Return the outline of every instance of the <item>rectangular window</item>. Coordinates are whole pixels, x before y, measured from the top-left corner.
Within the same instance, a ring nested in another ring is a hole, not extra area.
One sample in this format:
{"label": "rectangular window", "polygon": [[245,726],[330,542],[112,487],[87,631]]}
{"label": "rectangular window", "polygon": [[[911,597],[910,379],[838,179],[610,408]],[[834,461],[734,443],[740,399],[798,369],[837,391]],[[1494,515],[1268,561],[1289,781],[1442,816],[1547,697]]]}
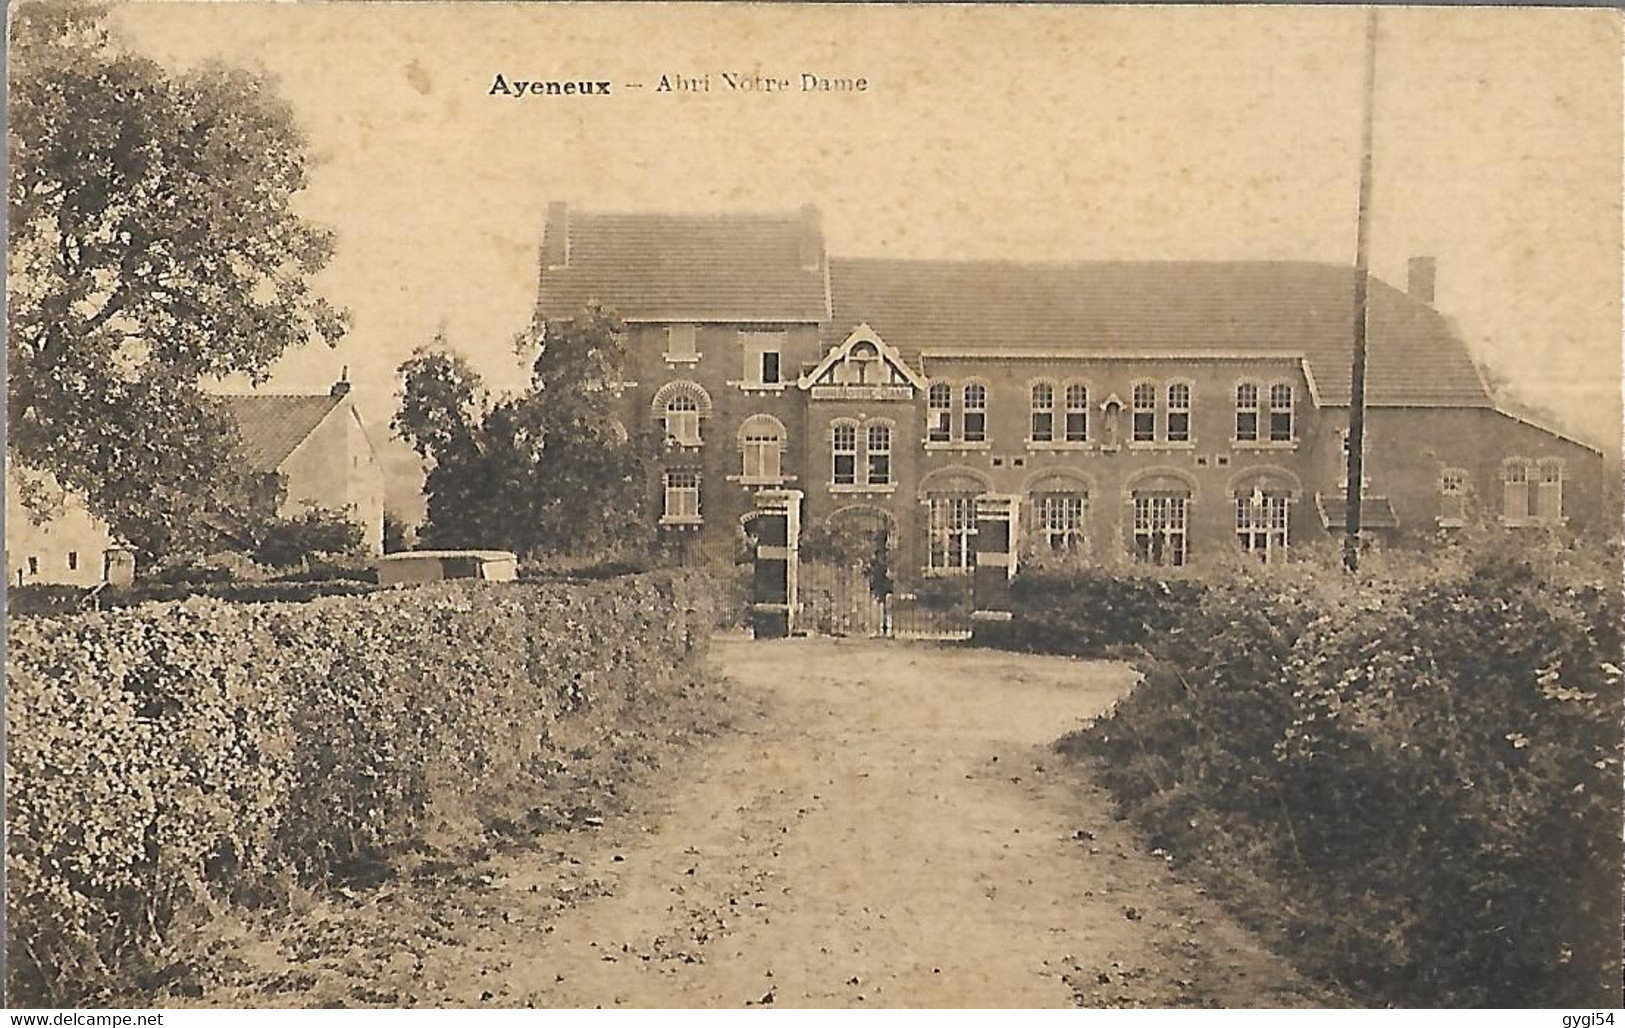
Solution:
{"label": "rectangular window", "polygon": [[39,558],[36,556],[29,556],[27,559],[28,573],[31,576],[37,576],[39,573]]}
{"label": "rectangular window", "polygon": [[970,569],[974,566],[974,538],[976,534],[974,516],[974,498],[966,495],[932,497],[929,501],[929,567],[936,570]]}
{"label": "rectangular window", "polygon": [[1135,386],[1132,395],[1132,442],[1151,442],[1155,440],[1156,389],[1152,384],[1143,383]]}
{"label": "rectangular window", "polygon": [[1036,529],[1043,548],[1059,552],[1080,552],[1084,550],[1085,534],[1085,497],[1079,494],[1049,494],[1036,496]]}
{"label": "rectangular window", "polygon": [[66,560],[67,569],[71,571],[77,570],[79,565],[78,555],[78,551],[67,551]]}
{"label": "rectangular window", "polygon": [[850,423],[838,423],[833,426],[832,435],[832,483],[836,485],[856,485],[857,443],[857,430],[855,425]]}
{"label": "rectangular window", "polygon": [[1466,514],[1467,472],[1462,469],[1446,469],[1441,473],[1439,481],[1440,497],[1440,508],[1439,521],[1441,525],[1452,526],[1464,524]]}
{"label": "rectangular window", "polygon": [[671,522],[696,522],[700,519],[699,471],[687,469],[673,469],[667,471],[665,477],[664,520]]}
{"label": "rectangular window", "polygon": [[1192,398],[1191,388],[1188,384],[1176,383],[1168,387],[1167,394],[1166,437],[1168,442],[1189,442],[1191,437],[1190,431]]}
{"label": "rectangular window", "polygon": [[1563,466],[1559,461],[1545,460],[1538,465],[1538,477],[1536,514],[1541,521],[1551,523],[1560,523],[1563,516]]}
{"label": "rectangular window", "polygon": [[674,361],[692,361],[698,358],[696,346],[696,326],[691,325],[669,325],[666,330],[666,359]]}
{"label": "rectangular window", "polygon": [[1187,535],[1188,496],[1165,494],[1137,494],[1133,497],[1134,509],[1134,536],[1135,558],[1142,563],[1163,566],[1184,566],[1188,560]]}
{"label": "rectangular window", "polygon": [[943,382],[930,386],[928,393],[928,412],[927,437],[929,442],[948,442],[951,438],[951,387]]}
{"label": "rectangular window", "polygon": [[1243,550],[1256,556],[1264,563],[1271,563],[1284,557],[1288,542],[1289,522],[1289,500],[1287,496],[1254,491],[1252,494],[1236,496],[1236,532]]}
{"label": "rectangular window", "polygon": [[781,366],[781,356],[788,336],[783,332],[741,332],[740,336],[744,358],[744,385],[749,386],[778,385],[782,383]]}
{"label": "rectangular window", "polygon": [[1259,437],[1259,390],[1257,385],[1250,383],[1242,383],[1237,386],[1235,406],[1235,437],[1237,441],[1257,441]]}
{"label": "rectangular window", "polygon": [[1293,438],[1293,390],[1290,384],[1278,383],[1270,387],[1269,400],[1270,409],[1269,422],[1270,442],[1290,442]]}
{"label": "rectangular window", "polygon": [[962,439],[966,442],[986,442],[986,421],[987,397],[986,388],[979,384],[970,384],[965,386],[963,396],[962,424],[963,428]]}
{"label": "rectangular window", "polygon": [[1055,417],[1055,399],[1053,386],[1046,383],[1038,383],[1033,385],[1031,392],[1031,441],[1036,442],[1050,442],[1054,440]]}
{"label": "rectangular window", "polygon": [[1516,523],[1527,521],[1530,515],[1529,492],[1529,464],[1520,460],[1513,460],[1505,464],[1503,470],[1504,491],[1503,498],[1503,516],[1506,521]]}
{"label": "rectangular window", "polygon": [[1071,443],[1083,443],[1088,441],[1088,388],[1079,382],[1067,385],[1065,392],[1065,424],[1064,429],[1065,441]]}
{"label": "rectangular window", "polygon": [[665,418],[666,435],[680,445],[691,446],[701,444],[700,417],[696,401],[689,397],[680,396],[671,400],[667,407]]}
{"label": "rectangular window", "polygon": [[743,473],[746,480],[777,480],[781,478],[781,441],[777,434],[767,433],[748,433],[744,436],[743,451]]}
{"label": "rectangular window", "polygon": [[891,432],[889,426],[881,424],[871,424],[867,431],[867,447],[866,451],[867,465],[867,484],[871,486],[891,485],[890,466]]}

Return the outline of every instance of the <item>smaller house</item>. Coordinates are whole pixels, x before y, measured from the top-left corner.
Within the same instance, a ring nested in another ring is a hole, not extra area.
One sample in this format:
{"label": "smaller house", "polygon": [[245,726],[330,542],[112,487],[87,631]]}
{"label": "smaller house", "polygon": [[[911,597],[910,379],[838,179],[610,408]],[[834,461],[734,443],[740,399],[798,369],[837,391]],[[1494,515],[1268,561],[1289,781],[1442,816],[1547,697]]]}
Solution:
{"label": "smaller house", "polygon": [[[381,462],[350,394],[350,382],[341,379],[326,395],[228,395],[215,398],[237,423],[248,468],[261,477],[280,517],[299,517],[312,507],[345,512],[363,526],[363,540],[370,554],[382,554],[385,481]],[[117,582],[132,573],[130,551],[112,538],[107,525],[88,511],[79,497],[46,480],[40,486],[62,493],[49,518],[36,522],[23,503],[17,468],[7,471],[6,552],[10,585],[63,584],[90,587],[106,580]]]}

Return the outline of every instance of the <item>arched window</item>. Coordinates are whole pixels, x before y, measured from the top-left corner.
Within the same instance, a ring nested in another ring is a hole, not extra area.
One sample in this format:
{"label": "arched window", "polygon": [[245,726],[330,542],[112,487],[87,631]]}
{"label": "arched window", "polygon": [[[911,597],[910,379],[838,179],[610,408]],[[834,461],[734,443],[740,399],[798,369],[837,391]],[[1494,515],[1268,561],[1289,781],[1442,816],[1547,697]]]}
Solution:
{"label": "arched window", "polygon": [[1155,437],[1157,389],[1153,383],[1143,382],[1135,385],[1132,392],[1132,410],[1131,441],[1136,442],[1153,442]]}
{"label": "arched window", "polygon": [[987,388],[979,383],[971,383],[964,386],[963,393],[962,422],[962,440],[968,443],[977,443],[986,441],[987,397]]}
{"label": "arched window", "polygon": [[1235,440],[1240,441],[1258,441],[1260,433],[1260,398],[1258,384],[1250,382],[1242,382],[1237,385],[1235,397]]}
{"label": "arched window", "polygon": [[1191,437],[1192,386],[1187,383],[1173,383],[1167,387],[1166,440],[1170,442],[1189,442]]}
{"label": "arched window", "polygon": [[1031,442],[1052,442],[1055,437],[1055,390],[1053,384],[1046,382],[1037,382],[1031,386]]}
{"label": "arched window", "polygon": [[832,484],[850,486],[857,483],[857,423],[853,421],[843,420],[831,424],[832,456]]}
{"label": "arched window", "polygon": [[662,420],[668,441],[685,446],[698,446],[701,442],[701,419],[712,412],[710,395],[699,384],[689,381],[673,381],[665,384],[657,390],[651,402],[653,414]]}
{"label": "arched window", "polygon": [[866,446],[867,484],[871,486],[885,486],[892,484],[891,469],[891,442],[892,434],[890,425],[882,422],[870,423],[867,429]]}
{"label": "arched window", "polygon": [[969,571],[974,565],[976,527],[975,502],[977,496],[989,490],[989,484],[985,476],[970,468],[957,467],[939,469],[928,474],[920,483],[920,494],[925,504],[927,519],[927,567],[933,571]]}
{"label": "arched window", "polygon": [[1036,475],[1026,486],[1031,534],[1040,550],[1078,554],[1087,552],[1087,520],[1089,496],[1089,485],[1083,477],[1069,471],[1056,470]]}
{"label": "arched window", "polygon": [[927,438],[929,442],[947,442],[951,440],[952,413],[952,390],[950,384],[938,381],[930,386],[928,392],[928,409]]}
{"label": "arched window", "polygon": [[1137,562],[1161,566],[1185,566],[1190,560],[1188,532],[1189,510],[1192,494],[1190,484],[1178,473],[1152,471],[1131,479],[1130,503],[1132,508],[1133,552]]}
{"label": "arched window", "polygon": [[786,440],[786,434],[782,423],[770,415],[758,414],[746,419],[739,431],[739,439],[742,455],[742,474],[744,482],[773,483],[782,481],[782,456]]}
{"label": "arched window", "polygon": [[1089,392],[1086,384],[1077,382],[1067,384],[1064,394],[1065,411],[1064,438],[1067,443],[1083,443],[1088,441],[1089,433]]}
{"label": "arched window", "polygon": [[1269,397],[1269,439],[1273,442],[1290,442],[1294,437],[1294,393],[1292,385],[1288,383],[1276,383],[1270,386]]}

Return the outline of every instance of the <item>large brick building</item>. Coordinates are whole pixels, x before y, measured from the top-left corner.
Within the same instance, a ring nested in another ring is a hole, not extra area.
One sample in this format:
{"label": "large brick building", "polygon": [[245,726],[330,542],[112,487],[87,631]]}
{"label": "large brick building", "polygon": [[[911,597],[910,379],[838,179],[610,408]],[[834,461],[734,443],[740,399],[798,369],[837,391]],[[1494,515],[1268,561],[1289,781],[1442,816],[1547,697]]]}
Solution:
{"label": "large brick building", "polygon": [[[542,242],[539,309],[547,317],[569,317],[590,301],[612,308],[629,325],[632,359],[620,388],[628,419],[665,434],[661,529],[719,549],[732,543],[762,488],[801,489],[805,527],[862,517],[891,529],[901,581],[973,564],[976,495],[1017,496],[1025,546],[1075,550],[1093,560],[1183,565],[1238,548],[1275,560],[1296,545],[1342,533],[1354,289],[1349,267],[1291,262],[1036,263],[846,259],[828,256],[816,208],[776,217],[597,213],[553,204]],[[1380,540],[1416,540],[1479,518],[1516,526],[1583,526],[1600,513],[1601,454],[1570,438],[1496,408],[1460,337],[1432,304],[1435,263],[1416,259],[1405,291],[1374,280],[1370,300],[1365,526]]]}

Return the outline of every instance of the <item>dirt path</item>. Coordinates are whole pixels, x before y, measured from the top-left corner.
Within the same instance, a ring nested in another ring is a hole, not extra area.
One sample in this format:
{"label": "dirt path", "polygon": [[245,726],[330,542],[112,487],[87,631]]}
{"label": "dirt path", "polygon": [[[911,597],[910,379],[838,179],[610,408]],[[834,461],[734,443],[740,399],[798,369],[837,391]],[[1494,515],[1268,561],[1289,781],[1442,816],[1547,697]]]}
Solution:
{"label": "dirt path", "polygon": [[[742,730],[715,743],[646,796],[641,813],[591,832],[542,841],[557,848],[501,856],[457,889],[422,897],[405,890],[312,910],[306,919],[351,948],[314,964],[287,960],[278,998],[225,990],[207,1001],[525,1006],[1176,1006],[1286,1006],[1312,1004],[1316,995],[1111,817],[1106,799],[1048,754],[1047,744],[1100,711],[1133,680],[1125,666],[919,644],[804,640],[759,643],[729,638],[715,644],[715,659],[739,687]],[[283,959],[298,952],[284,938],[274,947]]]}

